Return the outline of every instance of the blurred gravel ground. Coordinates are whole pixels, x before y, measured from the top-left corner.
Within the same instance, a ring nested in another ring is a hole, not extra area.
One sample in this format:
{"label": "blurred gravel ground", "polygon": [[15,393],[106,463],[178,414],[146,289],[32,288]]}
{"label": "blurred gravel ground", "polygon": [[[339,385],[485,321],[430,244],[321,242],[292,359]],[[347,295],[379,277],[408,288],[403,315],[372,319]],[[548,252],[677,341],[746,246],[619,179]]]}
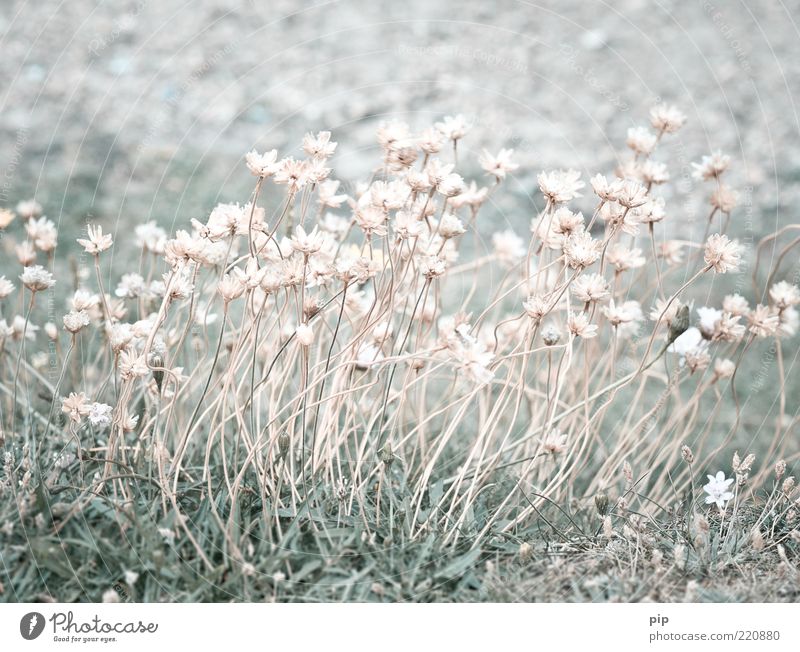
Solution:
{"label": "blurred gravel ground", "polygon": [[612,169],[627,128],[643,122],[656,97],[677,104],[689,115],[689,125],[664,147],[658,158],[670,161],[677,196],[668,196],[672,224],[690,223],[697,238],[703,230],[705,191],[690,193],[689,162],[718,147],[735,158],[732,180],[743,190],[743,218],[759,237],[790,219],[799,191],[798,113],[793,94],[799,83],[797,3],[768,0],[726,1],[517,1],[381,2],[346,0],[314,3],[151,0],[103,2],[5,1],[0,5],[2,132],[0,206],[34,195],[67,234],[90,214],[109,228],[125,228],[148,217],[169,226],[203,214],[218,200],[244,200],[253,185],[240,161],[252,146],[296,154],[304,131],[330,128],[341,145],[334,162],[336,175],[348,179],[366,175],[375,157],[374,130],[380,121],[396,116],[420,129],[445,114],[465,113],[476,123],[465,149],[515,147],[523,166],[497,207],[496,218],[523,228],[530,218],[537,171],[554,166],[577,166],[587,173]]}

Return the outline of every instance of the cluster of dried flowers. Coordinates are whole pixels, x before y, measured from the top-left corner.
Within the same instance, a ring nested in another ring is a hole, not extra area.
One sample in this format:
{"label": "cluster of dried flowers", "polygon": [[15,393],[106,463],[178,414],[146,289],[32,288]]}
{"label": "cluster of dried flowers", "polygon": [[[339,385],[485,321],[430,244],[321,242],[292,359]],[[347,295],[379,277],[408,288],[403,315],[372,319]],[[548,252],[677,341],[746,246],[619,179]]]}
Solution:
{"label": "cluster of dried flowers", "polygon": [[[588,181],[594,196],[588,219],[575,207],[587,186],[578,170],[551,170],[537,175],[544,205],[531,219],[530,234],[490,229],[483,217],[492,194],[519,168],[510,149],[481,154],[482,180],[467,181],[457,172],[458,144],[471,127],[462,116],[449,117],[418,134],[399,121],[381,125],[377,135],[382,157],[370,181],[347,194],[331,172],[337,145],[326,131],[304,137],[301,158],[251,150],[244,159],[256,185],[247,203],[222,204],[172,237],[152,221],[135,227],[139,269],[129,269],[106,291],[100,261],[114,241],[96,225],[78,242],[95,267],[76,265],[71,281],[54,280],[56,228],[33,200],[0,212],[3,231],[18,217],[27,235],[13,247],[21,272],[0,280],[2,383],[14,390],[0,398],[5,441],[29,441],[43,424],[45,437],[61,437],[83,467],[81,448],[102,449],[106,467],[95,471],[92,490],[114,481],[125,496],[134,490],[111,471],[117,462],[153,472],[175,509],[178,479],[200,460],[210,493],[225,491],[234,503],[252,478],[262,493],[264,509],[277,519],[277,507],[313,499],[315,485],[334,487],[347,508],[375,492],[373,477],[402,473],[412,488],[413,526],[421,532],[435,520],[456,540],[463,517],[499,467],[511,468],[541,496],[564,497],[581,477],[586,494],[611,487],[621,462],[631,459],[639,468],[660,469],[680,457],[683,441],[691,441],[702,469],[712,466],[720,435],[697,421],[698,400],[725,379],[732,383],[743,354],[755,338],[782,339],[797,333],[800,289],[786,280],[771,284],[764,302],[753,306],[739,293],[690,312],[689,295],[705,276],[738,271],[744,248],[724,233],[706,234],[699,243],[670,238],[669,210],[658,190],[671,179],[666,164],[653,158],[660,141],[682,127],[685,117],[673,107],[656,107],[648,126],[630,129],[626,142],[632,153],[613,175],[596,174]],[[730,158],[716,153],[695,164],[696,179],[711,184],[708,231],[719,217],[724,231],[738,196],[723,180]],[[531,516],[533,506],[507,497],[483,531],[501,520],[506,531]],[[443,469],[451,476],[436,509],[426,504],[430,478]],[[712,475],[706,489],[712,504],[723,505],[731,498],[725,476]],[[64,314],[42,326],[50,346],[40,344],[38,317],[49,305],[58,308],[69,293]],[[662,402],[646,401],[650,386],[666,392],[678,403],[668,416],[658,414]],[[478,251],[477,232],[491,233],[491,249],[464,262],[460,250]],[[52,406],[38,404],[29,384],[39,382],[52,394]],[[781,423],[771,453],[785,453],[787,425]],[[208,470],[219,459],[224,482]],[[681,385],[696,383],[689,399],[681,393]],[[667,359],[667,377],[654,362]]]}

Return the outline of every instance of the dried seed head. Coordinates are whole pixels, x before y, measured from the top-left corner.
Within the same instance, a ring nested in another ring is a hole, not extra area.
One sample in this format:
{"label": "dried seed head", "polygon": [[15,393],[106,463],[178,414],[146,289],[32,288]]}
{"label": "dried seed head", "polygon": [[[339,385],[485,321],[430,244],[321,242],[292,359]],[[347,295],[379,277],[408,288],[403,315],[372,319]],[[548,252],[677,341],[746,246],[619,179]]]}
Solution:
{"label": "dried seed head", "polygon": [[546,346],[553,346],[559,342],[561,335],[558,329],[553,325],[549,325],[544,329],[542,334],[542,338]]}
{"label": "dried seed head", "polygon": [[754,528],[751,533],[750,540],[752,547],[755,551],[759,551],[763,550],[764,546],[764,538],[762,534],[758,528]]}
{"label": "dried seed head", "polygon": [[395,458],[394,454],[392,450],[391,444],[388,440],[384,445],[380,452],[380,459],[385,465],[387,467],[391,466]]}
{"label": "dried seed head", "polygon": [[786,464],[785,460],[779,460],[775,466],[775,471],[776,479],[780,480],[785,473],[786,469]]}
{"label": "dried seed head", "polygon": [[519,556],[522,561],[527,561],[532,557],[533,553],[533,548],[531,544],[527,542],[523,542],[520,546],[518,552]]}
{"label": "dried seed head", "polygon": [[688,330],[690,321],[689,316],[689,305],[681,305],[678,309],[675,317],[670,322],[668,334],[668,344],[672,344],[675,340],[687,330]]}
{"label": "dried seed head", "polygon": [[698,513],[699,514],[695,514],[694,520],[694,524],[697,531],[702,534],[705,534],[709,532],[710,528],[708,521],[703,515]]}
{"label": "dried seed head", "polygon": [[632,468],[629,462],[627,460],[623,462],[622,469],[623,475],[625,480],[628,485],[632,484],[633,480],[633,475]]}
{"label": "dried seed head", "polygon": [[755,454],[748,454],[745,458],[740,464],[738,469],[736,469],[738,473],[743,474],[747,474],[751,471],[752,465],[755,459]]}
{"label": "dried seed head", "polygon": [[611,540],[614,533],[612,520],[610,516],[606,515],[603,519],[603,534],[606,539]]}
{"label": "dried seed head", "polygon": [[594,501],[596,508],[598,512],[601,516],[605,516],[608,512],[609,505],[609,501],[608,496],[604,493],[599,493],[595,495]]}
{"label": "dried seed head", "polygon": [[691,450],[687,445],[683,445],[681,449],[681,455],[684,461],[688,464],[692,464],[694,460],[694,456]]}
{"label": "dried seed head", "polygon": [[278,450],[280,459],[284,459],[288,453],[290,448],[290,438],[288,432],[282,432],[278,438]]}
{"label": "dried seed head", "polygon": [[152,370],[152,374],[159,392],[161,392],[164,375],[163,365],[164,367],[164,359],[160,353],[155,352],[150,355],[150,366]]}

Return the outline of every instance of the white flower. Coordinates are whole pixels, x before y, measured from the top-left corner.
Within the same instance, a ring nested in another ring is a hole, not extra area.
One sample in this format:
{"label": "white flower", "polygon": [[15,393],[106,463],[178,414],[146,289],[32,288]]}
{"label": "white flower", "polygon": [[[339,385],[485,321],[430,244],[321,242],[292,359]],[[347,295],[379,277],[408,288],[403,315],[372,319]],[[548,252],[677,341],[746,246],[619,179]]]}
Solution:
{"label": "white flower", "polygon": [[559,170],[548,172],[541,172],[537,178],[539,185],[541,191],[546,198],[553,203],[566,202],[582,195],[578,191],[584,187],[584,182],[580,181],[580,172],[575,170]]}
{"label": "white flower", "polygon": [[657,105],[650,110],[650,120],[652,127],[665,133],[673,133],[679,130],[686,120],[686,116],[674,106],[662,105]]}
{"label": "white flower", "polygon": [[626,144],[634,151],[641,154],[648,154],[652,152],[657,142],[657,136],[644,127],[634,127],[628,129],[627,134]]}
{"label": "white flower", "polygon": [[548,454],[555,456],[564,453],[567,448],[567,435],[561,433],[557,428],[553,428],[544,438],[539,439],[544,451]]}
{"label": "white flower", "polygon": [[27,219],[41,215],[42,211],[42,207],[38,202],[33,199],[21,201],[16,205],[16,211],[22,218]]}
{"label": "white flower", "polygon": [[356,358],[356,367],[359,369],[365,370],[378,363],[385,358],[378,347],[372,344],[364,343],[359,348]]}
{"label": "white flower", "polygon": [[63,324],[65,329],[72,334],[79,332],[83,328],[89,325],[90,321],[89,315],[86,311],[82,310],[80,311],[71,311],[63,317]]}
{"label": "white flower", "polygon": [[316,159],[328,159],[335,151],[338,143],[330,141],[331,131],[321,131],[314,136],[312,133],[307,133],[303,139],[303,149],[306,154]]}
{"label": "white flower", "polygon": [[9,296],[14,291],[14,287],[13,283],[8,280],[5,276],[0,276],[0,299],[3,299]]}
{"label": "white flower", "polygon": [[440,122],[435,123],[436,128],[445,138],[456,141],[464,137],[471,127],[466,118],[460,114],[455,116],[447,116]]}
{"label": "white flower", "polygon": [[291,245],[293,249],[306,255],[310,255],[316,253],[321,249],[323,242],[322,237],[315,226],[309,234],[300,224],[295,229],[294,235],[291,238]]}
{"label": "white flower", "polygon": [[717,152],[709,156],[703,156],[700,163],[691,163],[694,168],[693,176],[699,180],[708,180],[717,178],[726,171],[730,163],[730,157]]}
{"label": "white flower", "polygon": [[489,174],[495,176],[497,180],[504,179],[508,172],[512,172],[520,167],[511,160],[514,150],[512,149],[501,149],[499,153],[495,156],[490,154],[487,150],[483,150],[482,154],[479,160],[481,167]]}
{"label": "white flower", "polygon": [[93,426],[103,428],[109,426],[111,423],[112,412],[113,410],[112,406],[94,401],[89,408],[88,419]]}
{"label": "white flower", "polygon": [[88,236],[86,239],[80,238],[76,240],[84,249],[88,253],[95,255],[107,250],[112,246],[113,240],[111,234],[103,234],[102,227],[98,225],[89,225],[87,230]]}
{"label": "white flower", "polygon": [[145,293],[147,287],[144,279],[139,273],[128,273],[122,275],[120,282],[115,290],[116,297],[132,299],[137,298]]}
{"label": "white flower", "polygon": [[24,267],[23,272],[19,277],[25,287],[34,292],[41,291],[52,287],[56,282],[51,273],[39,265]]}
{"label": "white flower", "polygon": [[796,286],[784,280],[777,283],[772,286],[769,291],[770,296],[777,308],[782,310],[800,303],[800,289]]}
{"label": "white flower", "polygon": [[270,177],[277,171],[278,167],[276,163],[278,153],[276,149],[260,154],[255,150],[248,152],[245,157],[247,166],[253,175],[263,178]]}
{"label": "white flower", "polygon": [[137,247],[158,255],[163,254],[167,238],[166,232],[153,221],[150,221],[136,226],[134,230]]}
{"label": "white flower", "polygon": [[347,198],[347,194],[336,194],[339,188],[340,182],[336,180],[326,180],[319,185],[318,190],[318,203],[323,206],[333,208],[339,208],[341,205]]}
{"label": "white flower", "polygon": [[508,264],[513,264],[525,257],[527,250],[523,240],[511,230],[507,230],[492,234],[492,241],[495,255],[500,262]]}
{"label": "white flower", "polygon": [[707,265],[713,268],[718,273],[734,272],[738,270],[741,260],[741,256],[743,248],[737,240],[730,241],[726,235],[718,234],[711,234],[705,244],[704,255],[704,259]]}
{"label": "white flower", "polygon": [[686,354],[694,352],[699,347],[702,340],[703,340],[701,332],[697,327],[690,327],[679,336],[675,340],[668,348],[667,351],[677,353],[681,358],[685,358]]}
{"label": "white flower", "polygon": [[313,343],[314,339],[314,334],[312,329],[310,325],[306,324],[300,324],[296,329],[295,333],[298,341],[302,346],[309,346]]}
{"label": "white flower", "polygon": [[616,179],[609,182],[603,174],[597,174],[589,180],[596,195],[601,199],[605,201],[615,201],[622,189],[622,185],[623,181],[620,179]]}
{"label": "white flower", "polygon": [[709,338],[714,334],[717,324],[723,315],[722,311],[711,307],[701,307],[696,310],[699,317],[699,328],[701,333],[705,336]]}
{"label": "white flower", "polygon": [[589,339],[595,337],[598,329],[597,325],[591,324],[589,322],[589,318],[586,313],[578,312],[570,317],[567,321],[567,325],[568,329],[573,336],[583,337],[585,339]]}
{"label": "white flower", "polygon": [[709,482],[703,487],[704,491],[708,494],[705,498],[705,504],[716,504],[720,510],[724,509],[726,502],[733,498],[733,493],[728,489],[734,481],[733,477],[726,479],[724,472],[720,471],[714,476],[708,475]]}

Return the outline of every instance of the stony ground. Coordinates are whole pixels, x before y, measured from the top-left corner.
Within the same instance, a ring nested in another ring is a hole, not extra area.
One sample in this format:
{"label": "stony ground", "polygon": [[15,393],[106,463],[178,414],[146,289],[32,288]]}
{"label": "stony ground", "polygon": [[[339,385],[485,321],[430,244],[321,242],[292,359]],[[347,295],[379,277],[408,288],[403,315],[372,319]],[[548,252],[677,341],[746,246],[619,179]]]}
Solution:
{"label": "stony ground", "polygon": [[[589,172],[609,169],[627,127],[640,123],[656,97],[680,105],[690,117],[689,126],[671,143],[674,178],[687,174],[689,162],[717,147],[734,156],[737,179],[758,235],[772,231],[800,195],[799,121],[792,91],[797,86],[800,61],[793,53],[799,33],[790,6],[765,0],[743,3],[626,0],[612,3],[579,0],[434,3],[419,0],[397,3],[346,0],[310,3],[205,0],[189,4],[176,0],[33,2],[9,0],[0,6],[2,98],[2,205],[33,194],[64,227],[81,223],[87,212],[113,226],[148,217],[170,224],[206,212],[216,199],[241,199],[252,183],[241,171],[241,155],[252,146],[294,150],[304,131],[325,128],[364,151],[374,147],[373,131],[380,121],[395,116],[421,128],[444,114],[460,112],[472,117],[476,126],[466,148],[515,146],[524,165],[507,205],[499,206],[498,217],[520,225],[530,217],[524,207],[538,169],[571,165]],[[698,204],[681,196],[691,190],[688,180],[679,185],[673,219],[702,222]],[[336,173],[347,180],[365,175],[368,156],[337,159]]]}

